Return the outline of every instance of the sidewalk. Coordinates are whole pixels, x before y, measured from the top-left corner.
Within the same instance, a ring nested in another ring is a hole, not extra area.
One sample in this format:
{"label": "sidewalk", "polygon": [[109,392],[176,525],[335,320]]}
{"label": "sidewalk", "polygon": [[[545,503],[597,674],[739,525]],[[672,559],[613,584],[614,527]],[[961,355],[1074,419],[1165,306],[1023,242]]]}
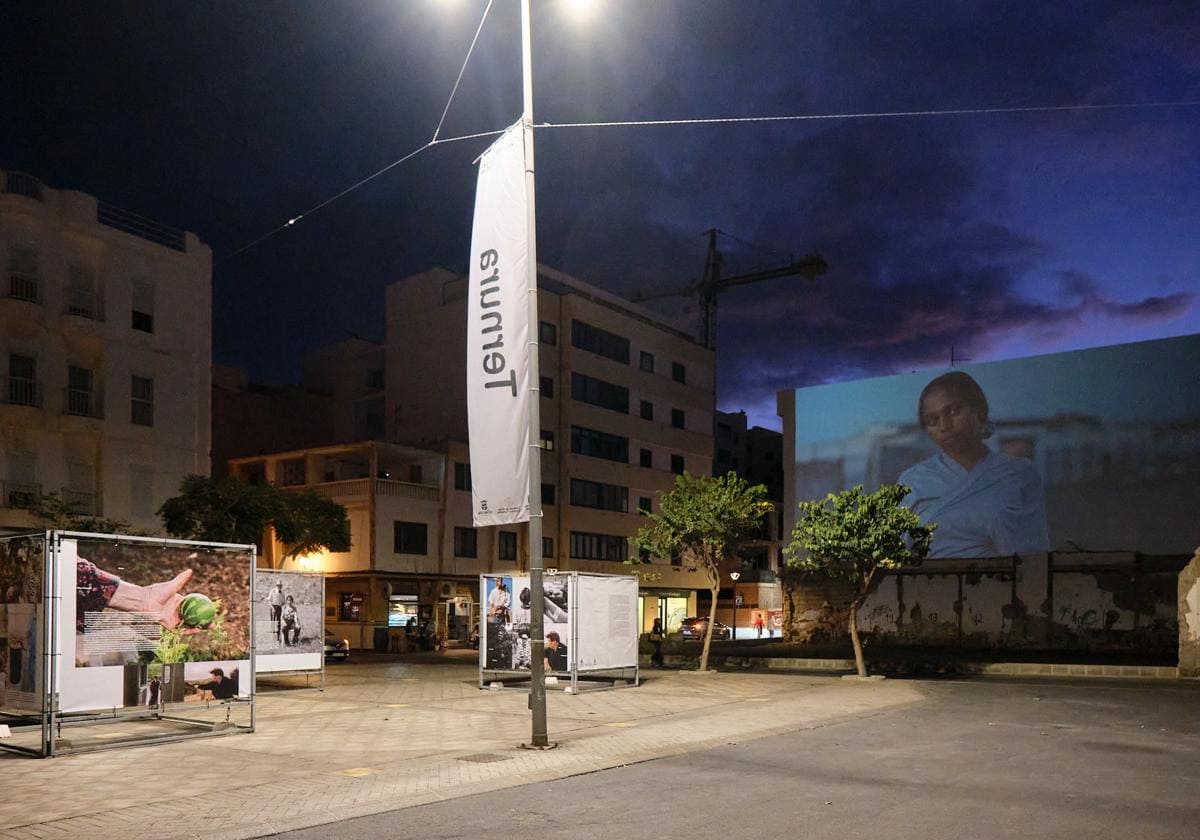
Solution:
{"label": "sidewalk", "polygon": [[[528,694],[516,690],[481,691],[471,663],[368,662],[328,668],[325,691],[305,690],[263,693],[259,697],[257,733],[43,760],[0,756],[0,839],[83,837],[94,838],[246,838],[593,771],[867,715],[923,699],[916,685],[904,682],[860,683],[837,678],[778,674],[702,674],[650,670],[640,687],[569,695],[548,691],[549,732],[558,749],[530,752],[517,747],[529,738]],[[130,724],[114,723],[111,729],[128,732]]]}

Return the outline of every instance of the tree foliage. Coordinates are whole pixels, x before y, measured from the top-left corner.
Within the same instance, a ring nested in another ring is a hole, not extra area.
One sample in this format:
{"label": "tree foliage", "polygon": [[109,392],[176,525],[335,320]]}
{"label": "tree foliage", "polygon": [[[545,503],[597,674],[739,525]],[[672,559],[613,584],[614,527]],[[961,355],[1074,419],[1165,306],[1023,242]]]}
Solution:
{"label": "tree foliage", "polygon": [[267,525],[273,527],[278,539],[288,547],[284,557],[294,557],[320,550],[345,551],[350,549],[350,529],[345,509],[335,502],[311,491],[293,492],[266,485],[253,485],[233,476],[218,480],[198,475],[188,475],[181,484],[179,495],[165,501],[158,512],[168,533],[178,538],[246,544],[259,542]]}
{"label": "tree foliage", "polygon": [[751,485],[731,471],[722,477],[693,476],[686,473],[676,478],[673,489],[659,496],[659,513],[642,512],[651,521],[630,539],[640,555],[629,562],[642,562],[646,559],[679,560],[684,567],[705,573],[712,593],[710,613],[699,668],[706,669],[715,620],[722,565],[742,542],[756,530],[763,516],[772,510],[764,485]]}
{"label": "tree foliage", "polygon": [[802,572],[821,573],[850,582],[856,593],[850,605],[849,627],[859,675],[866,676],[861,644],[857,630],[857,611],[872,589],[879,571],[895,569],[918,563],[928,554],[935,525],[923,525],[916,514],[900,504],[910,489],[902,485],[885,484],[873,493],[864,493],[861,485],[821,499],[801,502],[799,506],[800,517],[794,528],[791,542],[784,550],[787,566]]}

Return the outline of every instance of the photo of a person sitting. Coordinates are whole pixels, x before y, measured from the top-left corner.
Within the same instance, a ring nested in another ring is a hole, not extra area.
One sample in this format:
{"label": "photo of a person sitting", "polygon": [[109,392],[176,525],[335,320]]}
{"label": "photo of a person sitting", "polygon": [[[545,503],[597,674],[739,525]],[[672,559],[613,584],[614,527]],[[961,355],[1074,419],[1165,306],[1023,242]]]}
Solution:
{"label": "photo of a person sitting", "polygon": [[298,611],[295,605],[293,595],[288,595],[282,608],[281,615],[281,632],[283,644],[287,646],[295,646],[299,641],[301,628]]}
{"label": "photo of a person sitting", "polygon": [[1044,493],[1041,480],[1031,461],[994,451],[984,442],[995,432],[989,417],[989,403],[980,385],[967,373],[953,370],[927,383],[918,400],[918,421],[940,452],[902,472],[897,482],[911,488],[903,503],[921,518],[922,523],[936,523],[929,557],[971,558],[1008,556],[1016,553],[1048,551],[1049,546]]}
{"label": "photo of a person sitting", "polygon": [[559,634],[553,630],[545,635],[545,642],[544,667],[547,672],[564,672],[569,670],[567,646],[561,642]]}

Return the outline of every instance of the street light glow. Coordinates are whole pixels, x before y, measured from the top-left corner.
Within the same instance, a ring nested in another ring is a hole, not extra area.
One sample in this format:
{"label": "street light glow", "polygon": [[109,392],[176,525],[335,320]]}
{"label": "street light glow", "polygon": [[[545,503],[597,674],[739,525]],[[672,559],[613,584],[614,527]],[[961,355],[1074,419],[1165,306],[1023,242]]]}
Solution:
{"label": "street light glow", "polygon": [[578,18],[589,17],[595,5],[595,0],[562,0],[571,15]]}

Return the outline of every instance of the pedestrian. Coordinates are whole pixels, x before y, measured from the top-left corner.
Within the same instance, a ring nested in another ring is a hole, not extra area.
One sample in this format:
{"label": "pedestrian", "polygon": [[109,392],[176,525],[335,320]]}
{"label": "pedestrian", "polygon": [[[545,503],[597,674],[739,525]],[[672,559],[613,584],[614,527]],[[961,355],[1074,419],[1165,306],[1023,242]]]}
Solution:
{"label": "pedestrian", "polygon": [[753,624],[759,639],[761,639],[764,628],[764,621],[762,613],[760,612],[755,615]]}
{"label": "pedestrian", "polygon": [[660,618],[655,618],[649,635],[649,640],[653,650],[650,662],[652,667],[663,668],[663,661],[662,646],[664,637],[661,620]]}

